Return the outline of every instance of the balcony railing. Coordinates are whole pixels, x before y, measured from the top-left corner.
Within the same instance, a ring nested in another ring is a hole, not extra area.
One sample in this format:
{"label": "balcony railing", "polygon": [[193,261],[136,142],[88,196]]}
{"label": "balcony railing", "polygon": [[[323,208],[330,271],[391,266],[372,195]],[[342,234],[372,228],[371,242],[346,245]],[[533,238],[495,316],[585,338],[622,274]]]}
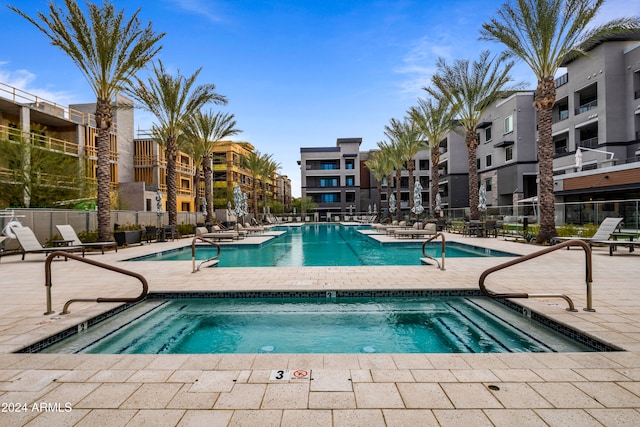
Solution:
{"label": "balcony railing", "polygon": [[598,102],[597,104],[597,100],[593,100],[593,101],[580,105],[575,111],[576,116],[577,115],[597,108]]}
{"label": "balcony railing", "polygon": [[564,154],[568,152],[568,150],[567,146],[562,146],[558,147],[555,147],[554,149],[554,153],[555,155],[559,155]]}
{"label": "balcony railing", "polygon": [[[30,139],[33,146],[70,155],[77,156],[79,149],[78,144],[60,139],[33,133],[27,135]],[[0,125],[0,138],[16,141],[19,141],[23,136],[23,132],[18,129]]]}
{"label": "balcony railing", "polygon": [[583,140],[582,139],[579,143],[579,147],[590,148],[594,148],[598,146],[598,137],[594,137]]}

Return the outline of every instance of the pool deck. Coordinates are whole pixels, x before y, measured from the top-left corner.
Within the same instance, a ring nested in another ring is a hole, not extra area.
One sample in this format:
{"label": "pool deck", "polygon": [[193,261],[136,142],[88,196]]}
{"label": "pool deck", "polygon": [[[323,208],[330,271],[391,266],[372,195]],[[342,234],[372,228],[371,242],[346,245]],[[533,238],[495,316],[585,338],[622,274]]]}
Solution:
{"label": "pool deck", "polygon": [[[489,276],[486,286],[495,291],[568,294],[580,311],[568,312],[562,299],[543,298],[522,300],[516,302],[628,351],[600,353],[487,354],[211,355],[100,355],[10,354],[18,349],[110,309],[117,304],[72,303],[69,315],[45,316],[44,255],[7,256],[0,259],[0,288],[3,294],[0,309],[0,425],[155,426],[403,426],[426,425],[459,426],[597,426],[640,426],[640,252],[620,248],[612,258],[605,247],[593,249],[593,313],[582,310],[586,305],[584,251],[562,249]],[[217,268],[191,274],[191,261],[153,262],[120,262],[121,260],[191,244],[189,238],[171,242],[146,244],[87,257],[138,272],[147,278],[151,291],[218,290],[448,289],[477,288],[481,272],[510,258],[447,258],[445,272],[431,266],[373,267]],[[53,308],[59,312],[67,299],[138,295],[140,282],[72,260],[53,262]],[[532,245],[506,241],[501,238],[479,238],[448,234],[446,239],[525,255],[543,248]],[[312,379],[271,380],[273,370],[310,370]]]}

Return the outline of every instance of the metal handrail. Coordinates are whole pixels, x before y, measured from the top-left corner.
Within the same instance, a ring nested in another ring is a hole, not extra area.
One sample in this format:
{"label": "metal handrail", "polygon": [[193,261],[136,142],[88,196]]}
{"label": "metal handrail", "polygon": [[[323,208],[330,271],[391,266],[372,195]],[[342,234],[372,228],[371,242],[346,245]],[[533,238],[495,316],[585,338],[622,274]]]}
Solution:
{"label": "metal handrail", "polygon": [[565,310],[574,312],[577,311],[574,306],[573,301],[566,294],[539,294],[517,293],[497,293],[487,290],[484,284],[486,277],[493,272],[504,269],[511,266],[569,246],[579,246],[583,248],[585,252],[585,258],[586,268],[585,277],[587,297],[587,307],[582,310],[593,312],[596,310],[592,308],[592,253],[591,249],[587,243],[581,240],[569,240],[553,246],[518,258],[490,268],[486,270],[480,275],[479,282],[480,289],[484,295],[494,298],[563,298],[570,306]]}
{"label": "metal handrail", "polygon": [[[422,252],[424,257],[434,260],[437,264],[439,269],[443,271],[445,270],[445,266],[446,244],[446,239],[444,234],[438,231],[436,234],[429,238],[423,243],[422,248]],[[442,263],[440,264],[437,259],[426,254],[425,249],[426,245],[433,240],[437,238],[437,237],[441,237],[442,240],[441,245],[441,257]]]}
{"label": "metal handrail", "polygon": [[47,302],[47,310],[44,314],[46,315],[53,314],[51,299],[52,275],[51,265],[53,258],[60,256],[96,266],[105,269],[133,277],[139,280],[142,284],[142,292],[138,297],[132,298],[100,298],[92,299],[82,298],[71,299],[64,304],[63,311],[59,314],[69,314],[68,308],[71,303],[85,301],[94,301],[99,303],[104,302],[115,302],[132,303],[140,301],[148,294],[148,282],[143,276],[137,273],[103,263],[90,259],[81,257],[62,250],[50,253],[45,260],[45,285],[47,292],[46,296]]}
{"label": "metal handrail", "polygon": [[[221,252],[221,248],[219,244],[213,241],[208,239],[201,236],[194,236],[191,244],[192,264],[192,273],[199,271],[200,267],[205,263],[212,261],[216,259],[220,256]],[[217,249],[217,253],[215,256],[203,261],[196,267],[195,263],[195,259],[196,241],[198,240],[214,245]]]}

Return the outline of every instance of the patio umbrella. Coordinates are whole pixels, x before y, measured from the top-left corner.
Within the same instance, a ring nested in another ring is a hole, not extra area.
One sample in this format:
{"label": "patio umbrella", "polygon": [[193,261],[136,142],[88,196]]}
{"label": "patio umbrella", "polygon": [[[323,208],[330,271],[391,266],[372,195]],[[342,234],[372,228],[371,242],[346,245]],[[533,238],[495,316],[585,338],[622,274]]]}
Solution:
{"label": "patio umbrella", "polygon": [[234,211],[236,218],[242,217],[243,215],[243,195],[239,186],[237,184],[234,188],[233,192],[234,202]]}
{"label": "patio umbrella", "polygon": [[415,183],[414,188],[414,205],[411,209],[411,211],[417,215],[418,215],[424,211],[424,207],[422,205],[422,190],[423,188],[419,181]]}
{"label": "patio umbrella", "polygon": [[438,213],[441,211],[441,197],[439,193],[437,193],[435,199],[435,205],[434,210],[437,214]]}
{"label": "patio umbrella", "polygon": [[206,215],[207,211],[207,201],[205,197],[201,197],[201,209],[202,213]]}
{"label": "patio umbrella", "polygon": [[230,199],[227,204],[227,221],[233,214],[232,209],[232,205]]}
{"label": "patio umbrella", "polygon": [[583,163],[582,152],[579,146],[575,154],[575,166],[577,171],[580,172],[582,169]]}
{"label": "patio umbrella", "polygon": [[478,208],[481,212],[485,212],[487,208],[486,203],[486,189],[484,185],[480,185],[479,190],[479,201]]}
{"label": "patio umbrella", "polygon": [[157,190],[156,195],[156,200],[157,214],[158,216],[162,216],[163,215],[162,204],[162,195],[160,191],[161,190]]}
{"label": "patio umbrella", "polygon": [[390,195],[389,202],[389,211],[392,215],[396,210],[396,199],[394,194],[393,193]]}

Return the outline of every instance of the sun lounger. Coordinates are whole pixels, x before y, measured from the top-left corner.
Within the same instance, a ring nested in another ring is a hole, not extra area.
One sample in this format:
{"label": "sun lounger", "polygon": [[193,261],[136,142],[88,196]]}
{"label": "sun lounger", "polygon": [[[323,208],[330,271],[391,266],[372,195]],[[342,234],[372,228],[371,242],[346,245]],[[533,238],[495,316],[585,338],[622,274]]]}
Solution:
{"label": "sun lounger", "polygon": [[640,236],[635,240],[628,241],[618,240],[610,240],[596,241],[592,243],[595,243],[605,245],[609,247],[609,256],[613,256],[614,251],[616,250],[618,246],[629,247],[629,252],[633,252],[636,247],[640,247]]}
{"label": "sun lounger", "polygon": [[33,232],[29,227],[14,227],[12,230],[16,237],[21,248],[22,260],[24,260],[27,253],[50,253],[56,251],[63,251],[70,252],[83,251],[82,247],[73,246],[53,247],[43,247]]}
{"label": "sun lounger", "polygon": [[424,228],[420,228],[420,223],[416,223],[413,228],[405,229],[392,229],[392,233],[396,238],[408,236],[412,238],[417,238],[434,235],[436,234],[436,223],[430,223],[426,224]]}
{"label": "sun lounger", "polygon": [[608,241],[613,233],[619,228],[623,218],[608,217],[604,219],[598,228],[593,236],[589,238],[577,237],[556,237],[552,238],[552,242],[560,242],[568,240],[581,240],[587,242],[590,246],[594,244],[602,244],[603,241]]}
{"label": "sun lounger", "polygon": [[234,231],[223,231],[218,228],[218,231],[214,230],[213,232],[208,232],[207,227],[196,227],[196,236],[200,236],[206,238],[214,240],[220,240],[225,239],[236,240],[239,238],[239,234]]}
{"label": "sun lounger", "polygon": [[97,242],[90,242],[84,243],[80,240],[75,231],[71,225],[55,225],[58,231],[64,240],[71,241],[72,245],[83,248],[82,253],[84,257],[85,252],[85,248],[99,248],[103,255],[105,247],[114,247],[117,253],[117,242],[113,241]]}

